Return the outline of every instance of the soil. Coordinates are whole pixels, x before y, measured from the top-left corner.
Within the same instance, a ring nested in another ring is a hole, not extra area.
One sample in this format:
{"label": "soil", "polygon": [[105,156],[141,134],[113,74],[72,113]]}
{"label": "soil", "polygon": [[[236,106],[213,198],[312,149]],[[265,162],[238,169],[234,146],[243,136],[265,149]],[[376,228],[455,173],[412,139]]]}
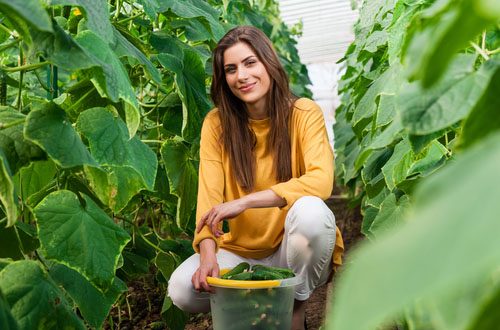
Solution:
{"label": "soil", "polygon": [[[122,330],[131,329],[167,329],[160,315],[164,294],[154,283],[153,275],[149,275],[142,278],[130,281],[128,295],[123,297],[112,310],[109,317],[113,319],[113,327],[107,320],[103,326],[104,329],[118,329]],[[364,238],[360,231],[362,219],[359,208],[352,209],[347,205],[348,200],[343,189],[336,187],[332,195],[326,202],[335,215],[337,225],[342,233],[345,249],[343,261],[348,260],[350,248],[359,240]],[[306,317],[308,329],[312,330],[319,329],[323,323],[329,294],[326,292],[335,286],[328,283],[316,289],[309,299],[306,309]],[[189,314],[189,321],[185,328],[187,330],[213,330],[210,313]],[[336,281],[334,275],[332,283]]]}

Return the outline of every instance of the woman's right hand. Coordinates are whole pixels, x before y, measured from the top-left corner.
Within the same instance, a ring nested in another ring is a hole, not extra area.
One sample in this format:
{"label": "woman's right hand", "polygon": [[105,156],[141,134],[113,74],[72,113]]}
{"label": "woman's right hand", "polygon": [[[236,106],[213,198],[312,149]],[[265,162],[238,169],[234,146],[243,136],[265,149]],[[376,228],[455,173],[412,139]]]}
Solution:
{"label": "woman's right hand", "polygon": [[200,247],[200,266],[197,270],[192,277],[192,282],[195,289],[200,292],[207,291],[212,293],[216,292],[207,284],[207,276],[215,277],[219,277],[219,273],[220,269],[216,257],[215,250],[216,246],[214,240],[208,238],[201,241],[199,245]]}

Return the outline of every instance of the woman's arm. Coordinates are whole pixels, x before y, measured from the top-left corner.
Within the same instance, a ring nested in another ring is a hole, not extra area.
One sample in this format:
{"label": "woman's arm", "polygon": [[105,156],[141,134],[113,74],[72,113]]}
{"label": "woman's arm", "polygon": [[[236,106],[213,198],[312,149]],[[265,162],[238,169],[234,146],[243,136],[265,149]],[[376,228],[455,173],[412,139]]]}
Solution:
{"label": "woman's arm", "polygon": [[206,238],[199,243],[200,253],[200,266],[197,270],[192,277],[192,282],[195,289],[200,292],[203,291],[215,292],[208,284],[206,280],[207,276],[218,277],[219,275],[219,266],[216,257],[216,244],[214,240],[209,238]]}
{"label": "woman's arm", "polygon": [[196,232],[200,232],[204,225],[208,226],[215,237],[220,237],[224,232],[218,228],[218,223],[223,220],[231,219],[236,217],[244,211],[251,208],[281,207],[286,205],[286,201],[278,196],[276,193],[269,189],[249,194],[238,199],[221,204],[215,206],[202,216],[197,227]]}

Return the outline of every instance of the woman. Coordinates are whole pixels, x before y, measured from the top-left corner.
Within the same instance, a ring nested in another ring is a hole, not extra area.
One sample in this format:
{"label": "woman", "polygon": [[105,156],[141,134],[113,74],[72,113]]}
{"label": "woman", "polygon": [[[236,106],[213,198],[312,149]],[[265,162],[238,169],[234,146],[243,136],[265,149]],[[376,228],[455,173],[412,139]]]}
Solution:
{"label": "woman", "polygon": [[[262,264],[291,269],[304,280],[296,289],[292,329],[304,329],[305,303],[314,289],[327,281],[335,264],[340,265],[343,247],[333,214],[323,202],[331,193],[333,182],[333,153],[328,140],[321,109],[309,99],[297,99],[289,90],[288,78],[270,41],[262,31],[252,26],[239,26],[230,31],[218,42],[213,55],[213,79],[211,87],[211,96],[216,107],[205,118],[201,135],[197,225],[193,246],[197,253],[189,258],[174,271],[169,282],[168,293],[174,303],[183,310],[196,313],[210,311],[208,292],[213,292],[206,282],[206,276],[218,277],[220,269],[233,267],[243,261],[253,264]],[[228,220],[230,232],[222,233],[222,220]]]}

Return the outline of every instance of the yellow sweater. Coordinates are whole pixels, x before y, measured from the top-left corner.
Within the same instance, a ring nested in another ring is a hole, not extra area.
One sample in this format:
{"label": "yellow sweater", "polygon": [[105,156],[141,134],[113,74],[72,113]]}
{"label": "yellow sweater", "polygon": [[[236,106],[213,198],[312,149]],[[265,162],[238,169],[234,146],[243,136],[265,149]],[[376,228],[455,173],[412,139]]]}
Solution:
{"label": "yellow sweater", "polygon": [[[230,232],[217,239],[211,233],[205,225],[199,234],[195,234],[193,247],[199,253],[199,242],[206,238],[212,238],[217,244],[217,249],[220,247],[242,256],[252,258],[264,258],[276,251],[284,235],[284,224],[287,211],[298,198],[305,196],[316,196],[324,200],[330,196],[332,190],[334,175],[333,153],[329,143],[322,111],[318,105],[309,99],[301,98],[295,102],[291,120],[291,142],[292,180],[280,183],[275,178],[272,153],[267,151],[267,138],[270,128],[268,119],[250,121],[257,138],[255,150],[256,163],[255,184],[254,192],[270,189],[288,202],[284,207],[260,208],[248,209],[235,218],[228,221]],[[213,109],[205,118],[201,134],[199,182],[196,222],[215,205],[240,198],[248,194],[237,183],[231,172],[229,155],[219,142],[221,131],[218,109]],[[333,258],[334,264],[340,265],[343,248],[342,238],[337,226],[336,233],[337,238]]]}

